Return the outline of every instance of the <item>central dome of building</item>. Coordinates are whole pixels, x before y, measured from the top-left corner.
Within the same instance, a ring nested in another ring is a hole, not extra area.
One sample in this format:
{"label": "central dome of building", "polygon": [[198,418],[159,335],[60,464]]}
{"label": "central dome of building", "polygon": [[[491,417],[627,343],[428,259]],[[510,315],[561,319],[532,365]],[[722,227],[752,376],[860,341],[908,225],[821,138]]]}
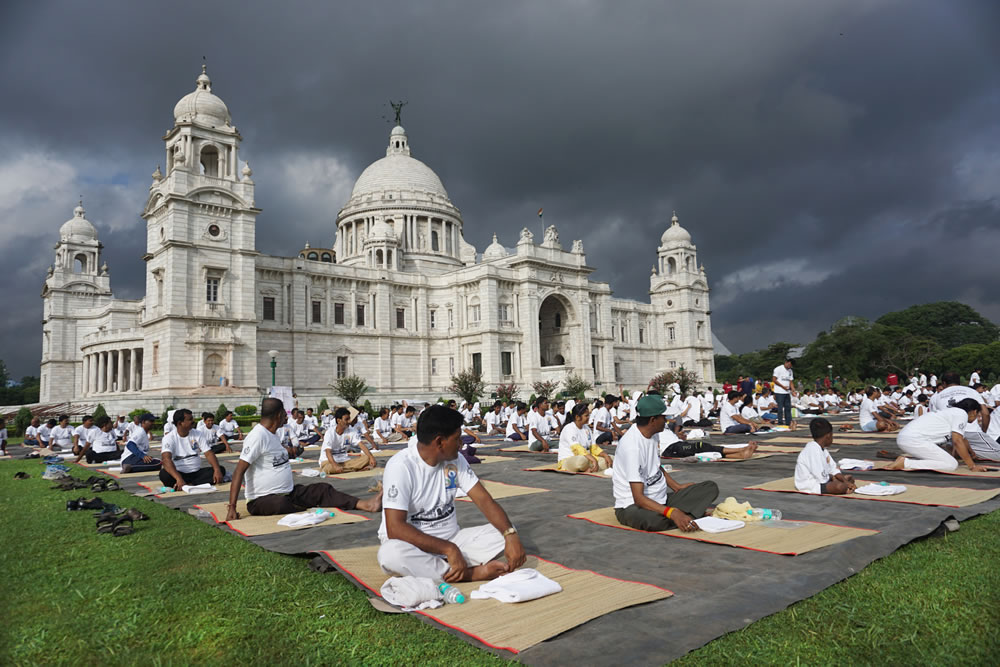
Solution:
{"label": "central dome of building", "polygon": [[356,181],[351,196],[351,200],[374,194],[380,195],[386,192],[405,192],[424,193],[447,199],[448,195],[440,179],[432,169],[422,162],[410,156],[407,136],[404,129],[397,125],[392,130],[386,156],[374,162],[365,169]]}

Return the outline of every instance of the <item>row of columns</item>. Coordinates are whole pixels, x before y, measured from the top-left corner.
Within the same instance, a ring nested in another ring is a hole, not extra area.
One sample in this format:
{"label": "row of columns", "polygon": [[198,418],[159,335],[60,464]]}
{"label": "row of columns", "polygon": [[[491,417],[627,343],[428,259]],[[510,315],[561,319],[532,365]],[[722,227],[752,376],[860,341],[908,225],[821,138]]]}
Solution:
{"label": "row of columns", "polygon": [[[458,256],[460,229],[457,223],[446,219],[409,215],[400,215],[398,222],[402,221],[402,249],[421,252],[439,253],[454,257]],[[343,258],[360,255],[364,250],[361,237],[362,232],[368,236],[376,218],[370,216],[342,223],[338,237],[337,258]],[[433,248],[434,233],[437,233],[438,249]],[[421,246],[420,236],[424,242]]]}
{"label": "row of columns", "polygon": [[91,353],[84,356],[83,362],[84,394],[88,395],[121,392],[140,391],[142,382],[142,347],[135,347]]}

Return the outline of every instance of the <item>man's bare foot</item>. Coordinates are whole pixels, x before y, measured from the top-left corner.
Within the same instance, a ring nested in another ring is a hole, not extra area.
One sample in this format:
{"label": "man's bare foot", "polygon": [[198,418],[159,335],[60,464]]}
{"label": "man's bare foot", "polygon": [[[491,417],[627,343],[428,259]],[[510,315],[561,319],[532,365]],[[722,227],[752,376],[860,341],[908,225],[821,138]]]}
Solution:
{"label": "man's bare foot", "polygon": [[367,499],[359,500],[356,506],[357,509],[368,512],[376,513],[381,511],[382,507],[382,492],[380,491],[377,495]]}
{"label": "man's bare foot", "polygon": [[481,565],[466,569],[465,577],[463,577],[463,581],[484,581],[494,579],[506,573],[506,563],[500,561],[494,560]]}
{"label": "man's bare foot", "polygon": [[896,460],[889,464],[882,469],[889,470],[904,470],[905,466],[905,457],[900,455]]}

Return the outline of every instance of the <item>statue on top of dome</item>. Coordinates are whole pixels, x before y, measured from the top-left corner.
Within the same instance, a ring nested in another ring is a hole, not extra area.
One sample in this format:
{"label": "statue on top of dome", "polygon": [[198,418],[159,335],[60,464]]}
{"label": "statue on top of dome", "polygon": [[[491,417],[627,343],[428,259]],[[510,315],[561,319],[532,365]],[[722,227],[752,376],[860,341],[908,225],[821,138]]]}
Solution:
{"label": "statue on top of dome", "polygon": [[402,101],[398,102],[394,102],[390,100],[390,104],[395,112],[395,125],[401,126],[401,113],[402,107],[409,103],[408,102]]}

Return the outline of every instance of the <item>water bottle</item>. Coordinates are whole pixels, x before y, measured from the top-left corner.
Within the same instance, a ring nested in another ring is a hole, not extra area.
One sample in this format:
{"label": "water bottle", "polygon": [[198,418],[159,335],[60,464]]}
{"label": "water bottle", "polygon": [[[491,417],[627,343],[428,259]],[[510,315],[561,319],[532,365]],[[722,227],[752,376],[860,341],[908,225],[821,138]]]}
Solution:
{"label": "water bottle", "polygon": [[438,590],[442,595],[445,603],[449,604],[454,603],[462,604],[466,601],[465,596],[460,592],[458,588],[447,583],[443,582],[438,585]]}
{"label": "water bottle", "polygon": [[173,487],[161,486],[157,492],[161,494],[173,492],[175,490]]}
{"label": "water bottle", "polygon": [[320,515],[322,515],[328,518],[333,516],[333,513],[327,510],[320,508],[315,509],[315,514]]}
{"label": "water bottle", "polygon": [[747,510],[747,514],[752,517],[756,517],[766,521],[772,520],[777,521],[781,520],[782,516],[781,511],[776,509],[754,508]]}

